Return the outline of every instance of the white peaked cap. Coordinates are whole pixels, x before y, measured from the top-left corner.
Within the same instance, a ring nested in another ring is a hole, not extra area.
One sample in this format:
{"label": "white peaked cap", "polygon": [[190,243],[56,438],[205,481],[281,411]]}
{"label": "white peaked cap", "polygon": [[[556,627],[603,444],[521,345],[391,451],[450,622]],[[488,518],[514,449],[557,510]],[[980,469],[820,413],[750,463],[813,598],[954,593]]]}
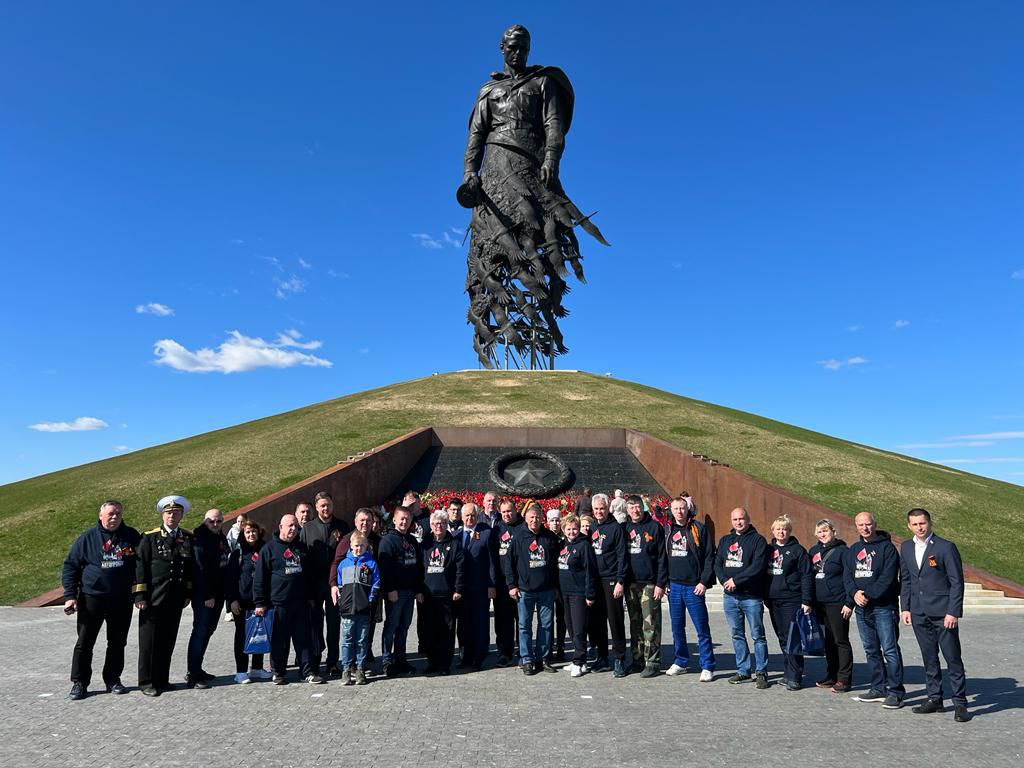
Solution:
{"label": "white peaked cap", "polygon": [[191,510],[191,504],[185,497],[177,495],[169,495],[160,499],[156,505],[157,512],[162,514],[165,509],[170,506],[179,506],[183,508],[185,515]]}

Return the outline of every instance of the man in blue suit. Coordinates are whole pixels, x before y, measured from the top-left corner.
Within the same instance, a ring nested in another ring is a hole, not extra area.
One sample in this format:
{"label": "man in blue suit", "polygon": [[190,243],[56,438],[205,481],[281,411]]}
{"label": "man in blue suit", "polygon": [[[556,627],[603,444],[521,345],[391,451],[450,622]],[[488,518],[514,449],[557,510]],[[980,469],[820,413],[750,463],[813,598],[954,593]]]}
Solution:
{"label": "man in blue suit", "polygon": [[913,708],[913,713],[924,714],[944,711],[939,653],[945,658],[955,712],[954,719],[958,722],[966,722],[972,718],[967,709],[965,672],[961,656],[958,622],[963,612],[964,579],[961,559],[955,544],[932,533],[930,512],[916,507],[907,513],[907,524],[914,537],[902,543],[900,553],[902,622],[912,626],[922,654],[926,679],[927,701]]}
{"label": "man in blue suit", "polygon": [[488,652],[490,632],[489,601],[495,597],[494,551],[490,538],[493,531],[484,523],[479,521],[479,511],[475,503],[467,503],[461,507],[462,528],[452,535],[461,540],[463,552],[464,593],[461,601],[459,623],[461,629],[462,659],[459,666],[481,670]]}

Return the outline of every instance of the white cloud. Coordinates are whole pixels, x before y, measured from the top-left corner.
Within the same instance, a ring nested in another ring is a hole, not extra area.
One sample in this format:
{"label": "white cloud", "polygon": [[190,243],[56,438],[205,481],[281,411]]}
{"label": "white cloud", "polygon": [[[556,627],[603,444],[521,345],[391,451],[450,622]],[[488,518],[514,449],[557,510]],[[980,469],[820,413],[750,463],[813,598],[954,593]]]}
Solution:
{"label": "white cloud", "polygon": [[337,271],[333,269],[328,269],[327,273],[329,277],[335,278],[346,279],[350,277],[348,273],[341,271]]}
{"label": "white cloud", "polygon": [[280,262],[276,257],[270,256],[263,256],[261,255],[256,257],[270,264],[275,267],[279,271],[283,271],[283,267]]}
{"label": "white cloud", "polygon": [[149,314],[161,317],[173,316],[175,314],[173,309],[160,303],[137,304],[134,311],[139,314]]}
{"label": "white cloud", "polygon": [[301,268],[307,270],[311,270],[313,265],[300,257],[298,259],[298,263]]}
{"label": "white cloud", "polygon": [[305,281],[293,275],[287,280],[281,280],[275,277],[274,281],[277,287],[275,293],[276,297],[280,299],[285,299],[292,295],[304,292],[306,285]]}
{"label": "white cloud", "polygon": [[984,458],[968,458],[946,459],[935,460],[937,463],[948,464],[966,464],[964,465],[977,464],[1010,463],[1024,463],[1024,457],[988,457]]}
{"label": "white cloud", "polygon": [[302,334],[298,331],[294,329],[289,329],[284,332],[278,334],[275,344],[281,347],[292,347],[301,349],[312,350],[318,349],[322,346],[322,342],[317,340],[306,342],[301,342]]}
{"label": "white cloud", "polygon": [[106,422],[100,419],[92,417],[78,417],[74,421],[68,422],[45,422],[29,425],[28,428],[36,431],[54,433],[84,431],[90,431],[104,429],[109,426]]}
{"label": "white cloud", "polygon": [[268,342],[258,337],[247,337],[236,330],[229,332],[229,338],[216,349],[202,348],[192,352],[173,339],[158,340],[154,345],[155,362],[183,372],[196,373],[220,372],[225,374],[245,372],[264,367],[279,368],[288,368],[300,365],[312,367],[332,367],[331,361],[302,352],[297,349],[317,349],[320,345],[320,341],[300,342],[298,333],[293,330],[279,335],[276,341]]}
{"label": "white cloud", "polygon": [[818,361],[818,364],[822,366],[827,370],[836,371],[844,367],[855,366],[865,364],[869,362],[866,358],[859,356],[854,356],[846,359],[847,360],[830,359],[822,361]]}
{"label": "white cloud", "polygon": [[123,452],[128,450],[128,446],[126,445],[114,445],[113,450],[117,452]]}
{"label": "white cloud", "polygon": [[443,248],[444,244],[442,241],[436,239],[425,233],[411,233],[411,237],[415,239],[422,247],[429,249],[439,249]]}
{"label": "white cloud", "polygon": [[949,440],[939,442],[903,444],[895,447],[906,450],[915,449],[949,448],[962,447],[988,447],[996,444],[990,440],[984,440],[962,441]]}
{"label": "white cloud", "polygon": [[996,432],[966,435],[953,436],[947,439],[954,440],[1001,440],[1024,439],[1024,431],[1004,431],[1002,432]]}
{"label": "white cloud", "polygon": [[862,330],[863,326],[861,325],[852,325],[847,327],[847,331],[852,332],[857,332],[861,330]]}
{"label": "white cloud", "polygon": [[445,243],[455,248],[461,247],[461,240],[454,237],[447,231],[443,232],[443,236]]}
{"label": "white cloud", "polygon": [[906,327],[910,324],[910,321],[903,319],[897,319],[893,325],[894,328],[899,329]]}
{"label": "white cloud", "polygon": [[1011,279],[1020,280],[1024,280],[1024,269],[1020,269],[1022,270],[1017,270],[1010,274]]}

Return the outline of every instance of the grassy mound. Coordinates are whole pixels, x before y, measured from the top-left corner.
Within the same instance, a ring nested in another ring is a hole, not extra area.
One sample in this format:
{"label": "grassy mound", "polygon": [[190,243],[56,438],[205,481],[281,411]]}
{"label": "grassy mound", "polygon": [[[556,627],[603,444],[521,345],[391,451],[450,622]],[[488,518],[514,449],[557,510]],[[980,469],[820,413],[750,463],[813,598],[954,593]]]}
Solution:
{"label": "grassy mound", "polygon": [[[1024,565],[1017,556],[1023,544],[1024,488],[841,440],[760,417],[624,381],[590,375],[470,372],[435,376],[368,391],[232,427],[0,487],[0,603],[18,602],[58,585],[62,560],[75,536],[95,521],[98,504],[107,497],[120,498],[126,505],[126,522],[144,531],[158,522],[152,505],[166,493],[182,493],[199,509],[234,509],[324,469],[353,452],[370,448],[420,426],[525,426],[632,427],[680,446],[715,457],[739,470],[847,514],[874,511],[882,527],[899,533],[905,530],[904,515],[914,505],[932,510],[938,531],[957,542],[966,561],[1008,579],[1024,583]],[[185,522],[195,526],[199,518],[194,514]]]}

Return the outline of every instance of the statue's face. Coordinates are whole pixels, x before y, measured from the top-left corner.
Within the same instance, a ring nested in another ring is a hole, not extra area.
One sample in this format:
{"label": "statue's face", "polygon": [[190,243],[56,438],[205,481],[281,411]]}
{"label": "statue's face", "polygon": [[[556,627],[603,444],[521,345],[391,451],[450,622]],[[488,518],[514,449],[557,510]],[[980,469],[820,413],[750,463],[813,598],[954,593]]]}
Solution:
{"label": "statue's face", "polygon": [[515,72],[522,72],[526,67],[530,49],[529,40],[521,36],[515,36],[502,42],[501,47],[505,63],[509,69]]}

